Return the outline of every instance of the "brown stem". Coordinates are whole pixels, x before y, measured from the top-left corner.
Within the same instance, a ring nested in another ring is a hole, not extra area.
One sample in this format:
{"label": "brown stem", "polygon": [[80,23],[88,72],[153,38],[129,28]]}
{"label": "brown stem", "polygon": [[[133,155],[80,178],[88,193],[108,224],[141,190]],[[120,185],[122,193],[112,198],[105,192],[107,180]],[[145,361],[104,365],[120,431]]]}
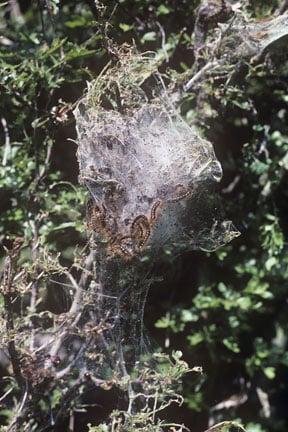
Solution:
{"label": "brown stem", "polygon": [[3,294],[4,299],[4,303],[6,314],[6,326],[8,341],[8,350],[12,365],[14,375],[18,384],[21,388],[24,380],[21,372],[19,355],[15,343],[14,318],[14,314],[13,305],[17,296],[13,286],[13,282],[16,272],[16,266],[18,258],[19,258],[20,250],[23,240],[22,238],[16,238],[13,243],[12,248],[9,252],[7,249],[7,256],[5,260],[5,265],[4,270],[3,281],[1,285],[1,289]]}
{"label": "brown stem", "polygon": [[288,6],[288,0],[283,0],[278,7],[275,12],[274,15],[280,15],[284,13]]}

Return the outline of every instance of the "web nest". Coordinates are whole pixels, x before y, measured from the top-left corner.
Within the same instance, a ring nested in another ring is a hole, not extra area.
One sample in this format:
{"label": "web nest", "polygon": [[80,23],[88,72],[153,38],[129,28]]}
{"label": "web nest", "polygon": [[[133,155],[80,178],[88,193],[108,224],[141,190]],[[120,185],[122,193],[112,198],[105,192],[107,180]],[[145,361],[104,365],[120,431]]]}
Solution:
{"label": "web nest", "polygon": [[96,80],[88,84],[87,93],[79,103],[74,112],[77,126],[79,146],[78,155],[80,170],[80,181],[88,188],[90,195],[87,205],[87,224],[99,247],[110,257],[121,257],[127,260],[144,254],[149,255],[173,254],[192,249],[205,249],[212,250],[229,241],[239,234],[230,221],[223,221],[215,203],[215,194],[208,191],[211,186],[221,180],[222,170],[216,157],[211,143],[201,138],[196,130],[188,126],[180,116],[172,102],[175,95],[170,88],[165,86],[166,77],[162,77],[158,71],[159,60],[153,53],[137,54],[133,48],[124,47],[119,53],[119,60],[117,64],[106,68]]}

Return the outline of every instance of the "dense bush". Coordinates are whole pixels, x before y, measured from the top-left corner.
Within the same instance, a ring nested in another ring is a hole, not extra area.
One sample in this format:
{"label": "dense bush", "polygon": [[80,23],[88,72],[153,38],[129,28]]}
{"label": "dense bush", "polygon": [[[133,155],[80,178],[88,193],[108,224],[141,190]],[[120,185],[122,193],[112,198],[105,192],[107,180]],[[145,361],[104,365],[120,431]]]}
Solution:
{"label": "dense bush", "polygon": [[[193,49],[193,29],[198,1],[121,1],[51,1],[1,3],[0,24],[2,32],[0,60],[1,154],[1,198],[0,231],[3,275],[1,297],[1,424],[11,426],[5,430],[68,430],[67,419],[70,418],[70,430],[87,430],[84,425],[105,421],[110,411],[117,408],[121,413],[114,416],[114,430],[161,430],[161,423],[149,405],[146,409],[147,429],[140,429],[141,417],[127,418],[126,429],[120,427],[127,405],[114,403],[120,398],[111,387],[105,397],[101,394],[106,415],[96,417],[91,399],[81,400],[86,384],[76,379],[72,365],[67,375],[57,376],[59,358],[40,359],[36,348],[39,328],[44,336],[61,324],[75,297],[73,282],[86,286],[92,269],[86,245],[85,214],[86,192],[78,186],[74,121],[72,111],[75,103],[83,93],[87,81],[97,76],[115,53],[115,48],[123,42],[134,43],[140,51],[153,50],[164,56],[161,71],[172,70],[177,82],[186,82],[197,70]],[[243,234],[240,238],[212,253],[192,252],[178,258],[172,266],[163,263],[167,277],[153,286],[148,300],[146,322],[155,344],[173,354],[171,359],[160,355],[161,377],[147,367],[143,373],[155,391],[164,391],[162,407],[171,431],[183,423],[192,430],[204,430],[209,422],[234,421],[234,430],[241,430],[240,422],[244,422],[248,432],[285,432],[287,422],[287,318],[287,172],[288,168],[287,93],[288,66],[284,55],[288,51],[283,43],[260,63],[238,61],[233,74],[209,74],[183,97],[181,109],[187,121],[198,126],[213,144],[224,169],[224,177],[219,189],[227,214]],[[278,1],[261,2],[256,0],[242,5],[244,16],[261,18],[275,11],[280,5]],[[184,395],[182,408],[170,408],[164,403],[174,381],[180,386],[183,378],[183,386],[170,393],[171,398],[180,401],[179,391]],[[204,374],[181,376],[190,370],[177,353],[179,348],[188,364],[203,366]],[[218,430],[233,430],[229,423],[218,426]],[[127,382],[119,384],[120,391],[127,390]],[[92,431],[110,430],[104,424]],[[87,409],[86,415],[77,414],[77,409]],[[52,365],[47,373],[46,362]],[[214,41],[213,29],[209,37]]]}

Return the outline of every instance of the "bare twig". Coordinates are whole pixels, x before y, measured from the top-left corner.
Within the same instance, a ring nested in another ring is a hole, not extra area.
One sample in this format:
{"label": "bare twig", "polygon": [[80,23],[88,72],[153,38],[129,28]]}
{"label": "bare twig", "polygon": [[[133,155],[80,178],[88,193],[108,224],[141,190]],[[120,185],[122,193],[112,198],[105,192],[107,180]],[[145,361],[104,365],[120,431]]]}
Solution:
{"label": "bare twig", "polygon": [[68,317],[64,324],[64,329],[60,336],[58,333],[59,329],[59,327],[56,331],[55,334],[55,338],[53,342],[51,343],[53,344],[49,352],[50,355],[53,356],[57,355],[67,335],[71,333],[75,328],[81,317],[81,312],[76,315],[76,316],[72,322],[71,321]]}
{"label": "bare twig", "polygon": [[83,385],[83,380],[81,376],[75,383],[72,388],[69,389],[63,398],[63,401],[59,410],[56,416],[53,430],[59,430],[59,422],[60,424],[63,418],[63,414],[67,409],[72,400],[78,396],[80,387]]}
{"label": "bare twig", "polygon": [[14,289],[13,284],[16,273],[16,267],[18,259],[20,254],[20,250],[23,243],[23,238],[16,238],[13,243],[11,250],[7,250],[7,256],[5,260],[4,271],[1,286],[1,290],[4,298],[4,302],[6,315],[6,326],[8,341],[8,350],[11,361],[14,374],[16,380],[21,389],[23,383],[23,379],[20,367],[20,362],[18,352],[16,348],[15,341],[14,318],[14,313],[13,306],[14,300],[17,295]]}
{"label": "bare twig", "polygon": [[58,379],[62,378],[65,375],[70,372],[72,368],[73,368],[77,361],[81,356],[87,347],[88,343],[89,344],[88,340],[86,343],[82,345],[78,352],[72,361],[69,362],[68,366],[57,372],[56,377]]}
{"label": "bare twig", "polygon": [[3,116],[1,119],[1,121],[4,133],[5,139],[4,149],[2,162],[2,166],[6,166],[9,153],[11,149],[10,143],[10,139],[9,132],[6,120]]}
{"label": "bare twig", "polygon": [[87,286],[87,282],[90,276],[90,274],[93,264],[94,251],[90,250],[92,251],[88,254],[85,260],[84,267],[78,283],[69,271],[65,272],[66,277],[70,280],[75,290],[74,298],[72,304],[68,313],[66,314],[67,318],[62,324],[63,332],[59,335],[59,331],[61,327],[57,327],[55,334],[56,335],[54,340],[48,343],[52,345],[49,351],[51,356],[55,356],[60,349],[66,336],[71,333],[78,323],[81,317],[83,301],[83,292]]}
{"label": "bare twig", "polygon": [[185,92],[189,91],[198,80],[209,70],[217,67],[218,63],[217,61],[209,61],[206,65],[201,68],[188,82],[187,84],[183,86],[183,88],[184,92]]}
{"label": "bare twig", "polygon": [[212,426],[204,431],[205,432],[221,432],[223,427],[228,426],[235,426],[241,431],[246,432],[243,426],[237,422],[233,421],[225,421],[221,422]]}
{"label": "bare twig", "polygon": [[169,57],[167,52],[165,44],[166,44],[166,37],[164,29],[161,24],[157,21],[156,23],[161,33],[162,40],[161,43],[162,48],[163,52],[163,53],[165,57],[166,62],[170,61],[169,60]]}
{"label": "bare twig", "polygon": [[14,389],[15,388],[11,387],[0,397],[0,402],[2,402]]}
{"label": "bare twig", "polygon": [[42,180],[42,179],[46,173],[47,169],[47,167],[49,163],[51,157],[52,149],[52,144],[48,144],[47,146],[47,150],[45,160],[41,170],[40,169],[38,181]]}
{"label": "bare twig", "polygon": [[67,272],[66,275],[68,277],[72,284],[75,288],[75,292],[73,301],[69,311],[72,315],[79,312],[80,307],[82,303],[82,295],[83,291],[87,286],[87,282],[90,276],[93,265],[94,252],[92,249],[85,259],[84,268],[81,275],[79,282],[77,283],[71,274],[71,273]]}
{"label": "bare twig", "polygon": [[288,6],[288,0],[283,0],[275,11],[274,14],[276,16],[280,15],[284,13]]}

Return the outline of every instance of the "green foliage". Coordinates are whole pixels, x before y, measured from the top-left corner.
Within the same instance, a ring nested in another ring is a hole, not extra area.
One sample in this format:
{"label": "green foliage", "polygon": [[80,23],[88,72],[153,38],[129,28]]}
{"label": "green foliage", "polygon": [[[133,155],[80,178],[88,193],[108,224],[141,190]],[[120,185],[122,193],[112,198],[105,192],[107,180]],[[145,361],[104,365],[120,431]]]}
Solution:
{"label": "green foliage", "polygon": [[[4,201],[11,204],[4,207],[1,213],[1,235],[23,235],[28,243],[32,240],[35,215],[38,211],[38,225],[44,244],[49,231],[61,226],[67,218],[71,226],[81,218],[80,207],[83,203],[79,194],[77,199],[71,189],[65,193],[62,186],[62,199],[55,183],[60,181],[62,174],[50,168],[53,156],[55,131],[57,120],[53,118],[52,109],[58,103],[56,91],[69,82],[80,82],[85,75],[82,65],[83,58],[95,54],[96,50],[79,45],[78,41],[69,41],[69,34],[65,34],[65,26],[62,36],[49,41],[47,34],[51,32],[53,22],[49,22],[47,12],[41,11],[44,26],[42,30],[37,27],[37,15],[33,15],[33,7],[31,13],[20,27],[16,40],[12,39],[7,46],[2,48],[0,59],[1,102],[0,108],[3,115],[2,123],[4,131],[2,137],[5,142],[1,149],[1,193]],[[9,27],[3,31],[10,37]],[[65,103],[63,108],[69,111],[69,104]],[[67,141],[67,147],[73,145]],[[67,208],[71,209],[67,215]],[[30,31],[31,26],[34,31]]]}
{"label": "green foliage", "polygon": [[254,423],[248,423],[246,426],[246,431],[249,432],[267,432],[267,430],[262,428],[261,425]]}
{"label": "green foliage", "polygon": [[[19,15],[12,14],[9,2],[2,2],[0,8],[1,43],[0,64],[1,147],[0,152],[0,230],[2,266],[15,238],[20,236],[25,240],[17,262],[8,303],[3,288],[0,297],[1,317],[1,348],[5,355],[14,340],[28,389],[21,394],[21,379],[13,372],[11,362],[1,368],[1,423],[12,426],[17,412],[24,415],[19,430],[38,430],[55,415],[56,421],[81,407],[81,397],[88,382],[77,380],[75,367],[59,378],[56,365],[51,376],[44,376],[41,352],[33,343],[34,334],[41,331],[45,337],[71,327],[71,320],[64,316],[76,293],[74,283],[78,274],[90,275],[76,246],[84,247],[86,241],[84,210],[85,194],[76,185],[77,175],[69,165],[75,154],[73,114],[73,104],[82,93],[86,81],[96,76],[113,56],[113,45],[134,41],[141,52],[152,49],[159,53],[175,82],[183,84],[195,73],[192,33],[198,1],[141,1],[119,0],[114,10],[115,2],[93,2],[52,1],[25,2]],[[156,321],[156,334],[165,331],[176,348],[181,344],[184,357],[203,364],[205,373],[192,380],[189,367],[175,351],[172,356],[154,354],[154,367],[141,363],[129,377],[114,380],[129,397],[130,407],[143,397],[143,410],[114,410],[106,422],[89,427],[89,432],[186,430],[184,426],[166,422],[161,416],[173,401],[180,405],[184,398],[194,431],[198,413],[210,415],[210,406],[233,394],[232,381],[236,375],[251,385],[252,400],[242,412],[221,410],[217,414],[218,427],[207,431],[243,430],[241,423],[222,419],[242,417],[247,432],[285,432],[286,428],[277,404],[277,398],[287,394],[287,278],[288,274],[287,235],[287,173],[288,167],[287,88],[288,62],[267,56],[262,64],[242,62],[205,74],[193,90],[184,94],[181,109],[188,122],[198,124],[219,152],[224,169],[223,198],[227,212],[242,232],[242,237],[212,254],[201,255],[201,263],[193,269],[195,285],[185,286],[185,297],[168,305],[166,291],[162,303],[170,311]],[[243,6],[245,15],[260,18],[274,11],[281,2],[253,0]],[[260,386],[268,395],[270,414],[265,417],[263,402],[256,400],[255,392]],[[15,328],[7,328],[7,316],[11,311]],[[203,61],[209,61],[216,53],[207,49]],[[145,388],[144,394],[134,389],[139,379]],[[209,33],[213,43],[214,30]]]}
{"label": "green foliage", "polygon": [[[237,222],[242,234],[240,238],[208,257],[204,269],[195,269],[198,279],[196,294],[177,305],[156,323],[157,329],[165,329],[174,341],[173,333],[185,338],[187,353],[197,357],[205,356],[210,392],[212,387],[210,372],[212,368],[221,378],[225,380],[225,365],[245,377],[245,381],[252,382],[255,387],[264,386],[268,394],[270,413],[263,416],[259,424],[249,423],[248,430],[259,430],[280,431],[285,430],[284,423],[278,419],[270,395],[278,392],[281,374],[287,375],[282,366],[286,360],[285,350],[288,345],[281,335],[287,332],[287,323],[284,317],[287,313],[286,293],[287,279],[287,170],[286,160],[288,152],[287,139],[287,89],[286,83],[287,66],[277,70],[277,59],[273,58],[270,64],[238,64],[239,72],[227,70],[227,75],[215,78],[212,71],[206,78],[200,93],[206,104],[200,104],[201,121],[205,120],[208,134],[222,147],[221,141],[228,141],[223,162],[227,174],[231,173],[231,192],[223,188],[223,197],[227,196],[226,207],[232,220]],[[199,385],[203,393],[201,397],[195,397],[195,388],[189,390],[187,405],[203,409],[210,398],[202,381]],[[259,7],[265,13],[276,5],[261,3],[255,10],[259,13]],[[217,394],[220,378],[215,377],[213,392]],[[224,409],[217,414],[220,421],[225,413]],[[229,137],[225,137],[226,129],[230,129]],[[232,187],[234,177],[237,181]],[[185,287],[188,291],[193,287]]]}
{"label": "green foliage", "polygon": [[[174,351],[170,358],[167,354],[154,353],[152,357],[152,364],[150,359],[139,362],[129,377],[123,377],[118,383],[129,395],[129,405],[126,411],[115,410],[111,415],[111,423],[109,427],[106,423],[98,426],[89,426],[89,432],[120,431],[124,430],[128,432],[138,430],[144,432],[161,432],[169,428],[174,428],[178,427],[179,432],[189,430],[183,425],[172,423],[167,423],[161,419],[161,412],[171,405],[180,405],[184,402],[181,395],[177,393],[177,386],[179,389],[181,380],[185,374],[193,372],[201,373],[203,368],[197,367],[189,368],[188,364],[181,359],[182,355],[181,351]],[[140,403],[141,409],[137,411],[133,407]],[[133,388],[138,388],[141,383],[141,391],[134,391]]]}

